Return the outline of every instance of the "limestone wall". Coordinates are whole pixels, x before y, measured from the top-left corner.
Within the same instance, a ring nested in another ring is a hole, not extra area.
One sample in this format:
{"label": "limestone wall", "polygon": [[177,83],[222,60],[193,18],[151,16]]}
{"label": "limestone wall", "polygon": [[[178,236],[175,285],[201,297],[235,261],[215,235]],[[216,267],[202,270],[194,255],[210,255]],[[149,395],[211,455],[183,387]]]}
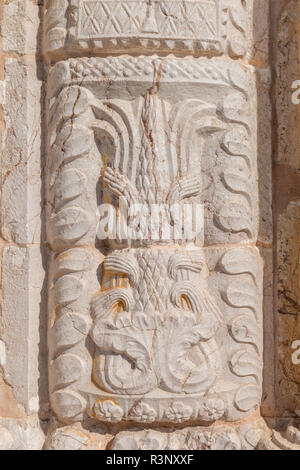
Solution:
{"label": "limestone wall", "polygon": [[[1,238],[0,390],[0,449],[172,449],[230,449],[234,450],[300,448],[299,412],[300,357],[299,304],[299,172],[298,125],[300,77],[298,73],[298,0],[152,0],[6,0],[1,2]],[[108,213],[118,226],[104,224]]]}

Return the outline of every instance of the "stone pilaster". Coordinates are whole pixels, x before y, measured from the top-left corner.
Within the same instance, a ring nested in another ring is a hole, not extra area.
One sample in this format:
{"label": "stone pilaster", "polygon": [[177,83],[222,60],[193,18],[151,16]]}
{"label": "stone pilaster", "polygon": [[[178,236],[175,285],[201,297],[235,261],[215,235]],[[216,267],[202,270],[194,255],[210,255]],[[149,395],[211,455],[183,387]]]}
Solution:
{"label": "stone pilaster", "polygon": [[41,41],[40,17],[42,8],[37,1],[14,0],[7,2],[1,2],[1,234],[0,239],[1,263],[0,363],[0,449],[41,449],[45,440],[40,420],[49,417],[47,374],[43,371],[42,362],[46,354],[46,331],[43,319],[46,303],[44,284],[45,274],[45,250],[43,232],[43,193],[42,188],[43,128],[42,124],[43,108],[43,62],[38,45]]}
{"label": "stone pilaster", "polygon": [[[159,444],[164,448],[197,447],[197,436],[202,435],[208,447],[254,448],[263,432],[260,410],[263,392],[263,256],[267,257],[271,245],[270,214],[270,185],[257,184],[263,167],[266,180],[270,175],[269,153],[263,164],[259,156],[270,127],[261,128],[262,118],[258,113],[260,92],[269,82],[266,44],[258,53],[253,21],[253,1],[99,1],[75,0],[60,2],[50,0],[45,4],[44,55],[50,66],[47,89],[47,232],[52,255],[49,289],[49,366],[51,403],[58,420],[67,424],[83,422],[97,423],[113,436],[120,425],[125,431],[110,444],[114,448],[137,448],[140,437],[129,430],[132,425],[139,426],[152,437],[151,425],[185,428],[184,442]],[[112,234],[114,227],[108,224],[109,236],[105,238],[97,216],[105,203],[120,220],[125,206],[132,231]],[[150,215],[156,206],[166,213],[162,224],[156,223],[155,235],[136,208]],[[260,20],[257,36],[262,37],[262,23],[267,20],[267,7]],[[191,213],[178,231],[178,223],[187,207]],[[189,222],[202,226],[196,234],[186,230]],[[263,116],[266,124],[270,118],[268,102]],[[220,423],[220,431],[210,427],[214,423]]]}

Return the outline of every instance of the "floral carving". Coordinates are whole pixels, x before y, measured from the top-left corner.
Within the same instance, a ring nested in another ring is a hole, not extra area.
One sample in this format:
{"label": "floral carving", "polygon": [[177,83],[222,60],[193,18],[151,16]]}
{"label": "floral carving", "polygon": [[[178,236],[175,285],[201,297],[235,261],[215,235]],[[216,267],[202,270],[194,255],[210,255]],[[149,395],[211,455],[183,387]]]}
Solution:
{"label": "floral carving", "polygon": [[189,406],[184,405],[184,403],[180,402],[174,402],[173,405],[166,410],[165,413],[166,418],[172,422],[176,423],[180,423],[186,421],[187,421],[191,418],[193,411],[191,407]]}
{"label": "floral carving", "polygon": [[243,56],[247,49],[248,34],[247,27],[247,3],[242,0],[204,0],[186,1],[184,5],[180,0],[132,0],[112,2],[108,0],[49,0],[45,5],[46,11],[44,34],[45,38],[45,51],[50,55],[69,50],[76,52],[92,49],[96,52],[100,52],[105,49],[109,53],[116,51],[142,51],[146,49],[153,52],[173,52],[180,51],[185,53],[200,52],[215,55],[226,52],[235,59]]}

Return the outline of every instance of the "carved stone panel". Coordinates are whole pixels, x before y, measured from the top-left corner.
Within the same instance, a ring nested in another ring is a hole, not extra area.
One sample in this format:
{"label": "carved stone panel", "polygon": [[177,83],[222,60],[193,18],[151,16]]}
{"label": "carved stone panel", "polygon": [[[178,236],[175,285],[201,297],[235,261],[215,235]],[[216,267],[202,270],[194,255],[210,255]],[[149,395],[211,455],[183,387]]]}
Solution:
{"label": "carved stone panel", "polygon": [[86,50],[108,54],[118,52],[138,52],[146,50],[154,52],[159,51],[184,53],[193,52],[199,55],[218,55],[225,52],[234,58],[242,57],[246,53],[248,46],[248,26],[250,11],[250,1],[239,0],[86,0],[47,0],[45,9],[46,13],[45,22],[45,50],[50,57],[60,54],[80,52]]}
{"label": "carved stone panel", "polygon": [[[262,265],[258,250],[253,245],[257,235],[257,213],[255,125],[249,96],[256,86],[250,69],[220,61],[213,63],[206,59],[170,59],[121,57],[102,59],[74,59],[61,62],[53,67],[48,80],[48,239],[52,249],[49,310],[50,380],[52,406],[58,417],[68,422],[88,416],[106,422],[132,421],[147,423],[159,422],[164,423],[236,421],[254,411],[260,403],[262,380]],[[109,225],[102,231],[103,214],[98,209],[104,206],[116,210],[116,222],[120,221],[125,213],[130,232]],[[146,223],[153,208],[159,206],[165,212],[150,226]]]}
{"label": "carved stone panel", "polygon": [[[238,65],[205,60],[136,58],[124,57],[101,59],[76,59],[58,63],[53,69],[49,81],[51,100],[49,127],[52,187],[62,164],[74,159],[74,146],[76,151],[77,170],[84,171],[87,155],[91,174],[87,183],[85,175],[68,171],[65,178],[71,179],[68,187],[73,188],[72,181],[79,181],[83,200],[79,218],[76,222],[79,244],[91,243],[96,234],[96,207],[99,202],[116,203],[116,198],[120,198],[130,214],[133,205],[163,204],[171,208],[189,202],[194,204],[197,217],[202,217],[204,230],[194,237],[197,245],[223,243],[256,242],[258,228],[256,134],[253,110],[256,101],[249,96],[255,92],[255,84],[251,69]],[[193,229],[180,233],[173,229],[156,236],[156,241],[168,243],[172,241],[193,241]],[[71,227],[60,226],[59,217],[56,212],[50,228],[51,243],[55,246],[61,245],[61,231]],[[154,237],[142,230],[137,241],[138,246],[151,244]],[[61,191],[65,191],[64,175],[59,174],[59,188],[54,196],[61,206]],[[105,188],[94,197],[95,189],[89,182],[97,183],[101,171]],[[116,244],[124,247],[128,246],[127,235],[123,241],[120,233]],[[73,243],[74,235],[69,233],[69,243]],[[72,193],[67,199],[74,199]],[[170,219],[177,217],[174,212]],[[91,223],[93,230],[88,231]]]}

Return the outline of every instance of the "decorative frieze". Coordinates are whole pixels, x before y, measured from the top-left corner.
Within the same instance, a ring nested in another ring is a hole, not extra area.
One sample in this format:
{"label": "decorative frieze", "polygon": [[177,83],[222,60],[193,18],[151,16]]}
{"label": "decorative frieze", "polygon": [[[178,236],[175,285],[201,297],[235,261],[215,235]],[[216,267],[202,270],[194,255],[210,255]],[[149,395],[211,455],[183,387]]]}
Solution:
{"label": "decorative frieze", "polygon": [[45,52],[52,58],[59,54],[72,54],[87,51],[94,53],[114,53],[141,52],[147,50],[152,52],[193,53],[200,55],[216,55],[227,53],[234,58],[242,57],[246,53],[248,45],[248,25],[250,10],[249,3],[242,0],[169,0],[163,1],[153,0],[47,0],[45,10]]}

